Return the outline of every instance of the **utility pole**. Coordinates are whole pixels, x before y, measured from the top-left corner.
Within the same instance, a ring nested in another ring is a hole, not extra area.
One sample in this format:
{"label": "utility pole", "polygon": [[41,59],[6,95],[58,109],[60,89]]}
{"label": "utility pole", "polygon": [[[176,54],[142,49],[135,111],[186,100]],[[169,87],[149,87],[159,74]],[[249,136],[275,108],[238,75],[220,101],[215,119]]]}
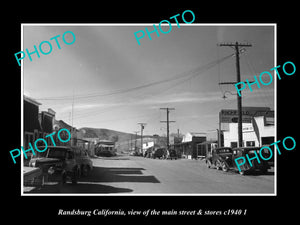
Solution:
{"label": "utility pole", "polygon": [[135,146],[134,150],[136,151],[137,145],[137,133],[140,131],[134,131],[135,135]]}
{"label": "utility pole", "polygon": [[[239,83],[241,80],[240,70],[239,55],[239,47],[251,47],[252,45],[248,43],[240,43],[236,42],[234,43],[222,43],[217,45],[220,46],[225,46],[234,47],[235,50],[236,64],[237,81],[235,82],[230,82],[218,83],[221,84],[232,84]],[[238,147],[242,147],[243,145],[242,126],[242,95],[240,92],[240,97],[237,92],[237,102],[238,120]],[[240,84],[239,87],[240,89]]]}
{"label": "utility pole", "polygon": [[74,111],[74,88],[73,90],[72,103],[72,119],[71,124],[73,130],[73,125]]}
{"label": "utility pole", "polygon": [[72,116],[71,127],[70,131],[71,135],[73,138],[71,140],[70,145],[74,145],[74,143],[77,143],[77,140],[74,139],[74,133],[75,131],[73,126],[74,112],[74,88],[73,90],[72,105]]}
{"label": "utility pole", "polygon": [[144,126],[147,124],[145,123],[138,123],[141,127],[141,153],[143,153],[143,132]]}
{"label": "utility pole", "polygon": [[132,151],[132,141],[133,137],[132,139],[132,134],[130,134],[130,151]]}
{"label": "utility pole", "polygon": [[169,111],[171,110],[175,110],[175,108],[160,108],[160,110],[166,110],[167,114],[167,121],[159,121],[162,123],[167,123],[167,149],[169,152],[169,123],[173,122],[177,122],[175,121],[169,121]]}

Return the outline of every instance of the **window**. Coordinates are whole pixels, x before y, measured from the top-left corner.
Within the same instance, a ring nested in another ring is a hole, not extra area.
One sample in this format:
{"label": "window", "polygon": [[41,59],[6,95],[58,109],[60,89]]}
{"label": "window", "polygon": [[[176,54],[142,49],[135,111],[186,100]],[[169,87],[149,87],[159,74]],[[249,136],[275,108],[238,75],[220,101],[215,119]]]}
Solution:
{"label": "window", "polygon": [[232,142],[230,143],[231,147],[232,148],[238,147],[237,146],[237,142]]}
{"label": "window", "polygon": [[255,141],[246,141],[246,145],[247,147],[251,147],[255,146]]}
{"label": "window", "polygon": [[66,149],[61,148],[49,147],[48,148],[48,158],[55,158],[64,159],[66,156]]}

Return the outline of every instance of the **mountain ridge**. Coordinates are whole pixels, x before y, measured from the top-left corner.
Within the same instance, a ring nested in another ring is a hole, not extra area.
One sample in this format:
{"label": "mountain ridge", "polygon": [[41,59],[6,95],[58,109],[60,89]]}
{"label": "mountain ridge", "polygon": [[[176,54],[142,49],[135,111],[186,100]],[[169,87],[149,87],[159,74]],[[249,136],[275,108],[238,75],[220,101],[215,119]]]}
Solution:
{"label": "mountain ridge", "polygon": [[[135,142],[135,138],[137,146],[140,146],[140,142],[141,136],[136,134],[119,131],[118,131],[105,128],[82,127],[78,129],[79,133],[78,137],[81,138],[97,138],[100,140],[108,140],[114,142],[116,147],[118,151],[129,150],[130,146],[134,146]],[[143,140],[146,141],[153,141],[153,136],[151,135],[143,135]]]}

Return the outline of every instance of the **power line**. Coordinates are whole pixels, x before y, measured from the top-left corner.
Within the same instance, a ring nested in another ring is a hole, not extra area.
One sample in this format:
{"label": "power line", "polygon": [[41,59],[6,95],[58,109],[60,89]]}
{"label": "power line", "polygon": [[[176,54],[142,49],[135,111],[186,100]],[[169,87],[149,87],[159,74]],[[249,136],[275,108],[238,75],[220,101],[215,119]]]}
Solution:
{"label": "power line", "polygon": [[92,98],[110,96],[118,94],[121,94],[146,88],[149,87],[176,80],[183,78],[188,77],[192,78],[198,75],[200,71],[205,71],[218,64],[233,56],[233,54],[229,55],[206,64],[202,66],[200,66],[192,70],[185,72],[182,73],[176,76],[158,81],[153,82],[146,84],[130,88],[114,90],[115,91],[110,91],[99,93],[81,95],[77,95],[54,97],[36,98],[36,100],[72,100],[73,96],[76,100],[81,99]]}
{"label": "power line", "polygon": [[[272,105],[272,103],[270,103],[270,100],[267,96],[265,92],[266,89],[259,89],[261,90],[257,90],[256,94],[257,93],[260,97],[263,103],[266,107]],[[258,74],[256,70],[255,71],[254,67],[250,61],[249,59],[248,61],[248,57],[245,57],[245,61],[247,66],[249,69],[251,73],[256,75]],[[271,101],[272,102],[274,102],[274,97]]]}

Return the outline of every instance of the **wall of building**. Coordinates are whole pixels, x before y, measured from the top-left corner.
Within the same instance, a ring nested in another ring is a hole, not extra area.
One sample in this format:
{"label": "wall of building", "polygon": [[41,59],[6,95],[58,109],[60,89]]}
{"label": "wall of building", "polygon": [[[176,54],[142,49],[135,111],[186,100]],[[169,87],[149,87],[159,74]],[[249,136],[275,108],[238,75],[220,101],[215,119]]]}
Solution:
{"label": "wall of building", "polygon": [[[264,116],[259,116],[261,117],[256,117],[254,118],[256,123],[258,127],[258,133],[260,145],[261,146],[265,144],[270,144],[274,142],[275,134],[275,128],[274,124],[270,123],[269,124]],[[271,138],[274,137],[273,139]]]}
{"label": "wall of building", "polygon": [[[232,146],[232,142],[238,143],[238,123],[229,123],[229,130],[225,131],[223,131],[224,139],[224,147],[234,147],[236,146]],[[243,130],[243,140],[244,146],[247,146],[247,142],[248,142],[248,147],[250,144],[249,142],[254,142],[254,146],[259,146],[259,141],[254,131],[253,127],[251,123],[244,123],[242,124]]]}
{"label": "wall of building", "polygon": [[[275,137],[275,125],[266,123],[266,119],[263,115],[258,117],[254,117],[255,120],[257,125],[258,131],[258,133],[255,132],[252,123],[244,123],[242,124],[243,128],[243,140],[244,146],[248,146],[249,146],[249,142],[254,142],[255,146],[259,147],[262,146],[262,139],[267,138],[271,139],[272,141],[272,137]],[[232,147],[231,142],[236,142],[237,144],[238,138],[238,124],[236,123],[229,123],[229,127],[227,131],[223,131],[224,137],[224,146],[227,147]],[[248,145],[247,144],[248,141]]]}

